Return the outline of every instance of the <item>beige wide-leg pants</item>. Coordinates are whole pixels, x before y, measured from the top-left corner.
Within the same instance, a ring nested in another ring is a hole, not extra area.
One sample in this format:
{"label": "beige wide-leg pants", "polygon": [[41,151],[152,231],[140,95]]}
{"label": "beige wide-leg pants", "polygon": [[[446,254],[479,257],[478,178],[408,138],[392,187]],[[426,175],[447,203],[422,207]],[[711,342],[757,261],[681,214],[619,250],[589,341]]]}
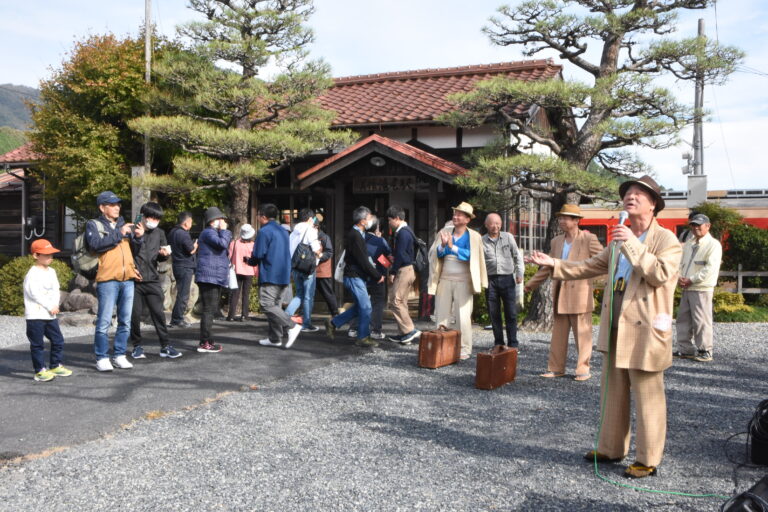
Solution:
{"label": "beige wide-leg pants", "polygon": [[471,317],[473,309],[473,300],[472,285],[470,281],[452,281],[441,279],[438,284],[435,296],[435,308],[436,322],[438,326],[442,325],[450,329],[449,319],[452,315],[456,320],[461,334],[461,355],[470,355],[472,351],[472,324]]}
{"label": "beige wide-leg pants", "polygon": [[554,314],[554,321],[548,361],[547,370],[557,374],[565,373],[568,347],[569,332],[572,330],[574,334],[574,339],[577,349],[577,358],[576,375],[590,375],[590,362],[593,344],[592,327],[592,312],[579,314]]}

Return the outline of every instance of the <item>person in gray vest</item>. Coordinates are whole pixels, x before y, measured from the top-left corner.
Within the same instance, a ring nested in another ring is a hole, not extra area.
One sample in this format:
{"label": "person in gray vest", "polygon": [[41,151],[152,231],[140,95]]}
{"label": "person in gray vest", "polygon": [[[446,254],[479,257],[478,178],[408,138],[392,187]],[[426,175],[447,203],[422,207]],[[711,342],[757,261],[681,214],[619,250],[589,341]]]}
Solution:
{"label": "person in gray vest", "polygon": [[522,283],[524,275],[524,262],[514,237],[511,233],[501,231],[502,222],[500,215],[491,212],[486,218],[485,225],[487,232],[482,238],[483,247],[488,277],[488,287],[486,291],[486,298],[494,336],[494,344],[504,346],[504,327],[501,314],[501,307],[503,302],[504,314],[504,320],[506,324],[507,345],[514,348],[518,348],[517,325],[516,286]]}

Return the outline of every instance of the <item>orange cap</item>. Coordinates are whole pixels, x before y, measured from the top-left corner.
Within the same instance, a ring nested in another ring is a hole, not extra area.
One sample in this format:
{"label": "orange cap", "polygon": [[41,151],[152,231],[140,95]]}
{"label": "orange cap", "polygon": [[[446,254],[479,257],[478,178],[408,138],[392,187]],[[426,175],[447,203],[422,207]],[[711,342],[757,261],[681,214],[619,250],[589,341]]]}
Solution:
{"label": "orange cap", "polygon": [[30,247],[30,252],[33,254],[52,254],[60,252],[60,250],[56,249],[48,240],[42,239],[38,239],[33,242]]}

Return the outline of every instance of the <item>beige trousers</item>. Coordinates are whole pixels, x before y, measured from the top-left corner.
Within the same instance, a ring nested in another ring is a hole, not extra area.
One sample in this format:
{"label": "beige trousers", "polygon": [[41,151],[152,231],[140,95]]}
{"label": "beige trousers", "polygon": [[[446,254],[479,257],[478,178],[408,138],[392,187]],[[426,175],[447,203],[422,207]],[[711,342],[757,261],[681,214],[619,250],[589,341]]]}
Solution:
{"label": "beige trousers", "polygon": [[472,351],[472,324],[471,317],[473,309],[473,302],[472,283],[468,281],[451,281],[442,279],[438,283],[435,298],[435,308],[436,322],[438,326],[442,325],[448,328],[452,328],[448,321],[452,315],[458,323],[458,329],[461,334],[461,355],[470,355]]}
{"label": "beige trousers", "polygon": [[[598,451],[612,458],[624,458],[629,451],[631,421],[630,415],[631,394],[634,398],[636,417],[636,461],[647,466],[657,466],[662,460],[666,437],[666,401],[662,371],[658,372],[616,368],[615,361],[617,330],[612,328],[609,346],[611,351],[607,357],[604,353],[603,378],[601,384],[601,425],[598,446]],[[615,293],[613,306],[614,318],[619,318],[623,293]]]}
{"label": "beige trousers", "polygon": [[713,351],[713,291],[683,291],[677,318],[677,350],[684,354],[695,355],[697,351]]}
{"label": "beige trousers", "polygon": [[414,325],[408,310],[408,297],[411,287],[415,280],[415,274],[412,264],[399,269],[389,290],[388,305],[392,312],[401,334],[408,334],[414,330]]}
{"label": "beige trousers", "polygon": [[581,314],[554,314],[554,321],[547,370],[556,373],[565,373],[568,347],[569,331],[573,330],[575,343],[577,348],[577,358],[576,375],[590,375],[590,362],[593,344],[592,325],[592,313],[583,313]]}

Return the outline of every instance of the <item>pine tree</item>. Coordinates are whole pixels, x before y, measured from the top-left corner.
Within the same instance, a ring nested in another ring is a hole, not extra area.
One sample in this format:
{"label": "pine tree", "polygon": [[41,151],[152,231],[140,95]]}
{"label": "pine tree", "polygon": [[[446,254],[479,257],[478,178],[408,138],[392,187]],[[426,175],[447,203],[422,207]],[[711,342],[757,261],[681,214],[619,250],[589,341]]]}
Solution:
{"label": "pine tree", "polygon": [[[567,202],[577,202],[581,196],[605,199],[616,199],[616,179],[647,173],[650,169],[629,150],[633,147],[664,148],[677,144],[679,131],[694,119],[694,109],[677,101],[670,90],[658,84],[658,78],[671,75],[682,81],[693,81],[699,75],[708,83],[722,83],[744,56],[738,49],[701,38],[671,39],[680,11],[707,8],[714,0],[527,0],[514,7],[502,6],[484,30],[494,44],[503,46],[522,45],[526,57],[553,50],[588,78],[584,81],[556,79],[545,81],[516,81],[501,77],[480,83],[473,91],[452,96],[457,109],[444,120],[456,126],[474,126],[493,119],[501,126],[501,144],[476,156],[472,172],[459,183],[478,194],[481,201],[504,209],[519,193],[536,194],[551,202],[552,211],[557,211]],[[534,297],[536,313],[527,318],[528,327],[547,328],[551,325],[551,305],[541,309],[538,305],[549,303],[543,288]],[[513,107],[521,105],[544,108],[547,115],[547,128],[542,130],[523,116],[513,115]],[[550,222],[545,250],[549,250],[549,241],[557,232],[555,217]],[[595,62],[588,59],[590,45],[597,46]],[[603,172],[591,172],[589,166],[599,165]]]}
{"label": "pine tree", "polygon": [[[248,221],[248,200],[251,182],[267,178],[297,158],[316,150],[327,149],[348,145],[354,139],[349,132],[330,130],[332,113],[320,109],[314,99],[331,84],[328,66],[322,62],[308,61],[306,47],[313,39],[312,31],[304,25],[313,11],[312,0],[190,0],[190,7],[205,17],[205,21],[192,22],[179,27],[179,34],[191,42],[188,48],[167,55],[156,67],[157,83],[149,101],[161,115],[134,120],[129,126],[143,134],[178,145],[184,151],[174,161],[173,174],[148,176],[144,184],[152,189],[180,193],[201,188],[228,188],[232,193],[231,215],[236,224]],[[281,73],[273,78],[264,77],[265,71],[279,67]]]}

